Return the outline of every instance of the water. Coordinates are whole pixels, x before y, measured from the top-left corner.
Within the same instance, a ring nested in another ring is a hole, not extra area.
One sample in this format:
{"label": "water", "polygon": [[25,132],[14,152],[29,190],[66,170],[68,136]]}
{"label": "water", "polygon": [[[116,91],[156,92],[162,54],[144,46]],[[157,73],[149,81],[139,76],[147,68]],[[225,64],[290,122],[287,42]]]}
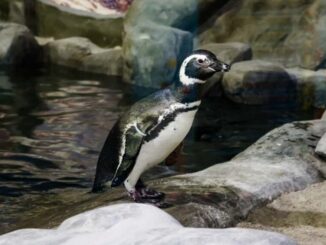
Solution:
{"label": "water", "polygon": [[[92,184],[98,154],[109,130],[120,114],[132,103],[150,91],[124,84],[117,78],[97,76],[58,68],[53,70],[41,70],[31,73],[10,74],[4,70],[0,70],[0,200],[0,234],[19,227],[30,226],[25,222],[41,212],[45,213],[46,220],[64,211],[70,203],[82,202],[87,196]],[[186,139],[182,153],[175,165],[170,167],[162,165],[145,174],[147,179],[201,170],[213,164],[229,160],[271,129],[288,122],[313,118],[312,112],[304,112],[297,109],[295,105],[261,106],[249,106],[234,104],[223,98],[209,98],[204,101],[191,131]],[[42,222],[36,219],[37,226]]]}

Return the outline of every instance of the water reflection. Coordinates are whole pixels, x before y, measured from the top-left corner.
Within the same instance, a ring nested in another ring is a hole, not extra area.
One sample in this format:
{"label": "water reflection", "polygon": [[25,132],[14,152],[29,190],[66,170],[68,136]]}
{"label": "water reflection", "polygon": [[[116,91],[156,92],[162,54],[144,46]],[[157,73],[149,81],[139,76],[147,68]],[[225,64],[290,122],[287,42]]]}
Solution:
{"label": "water reflection", "polygon": [[[151,91],[124,85],[116,78],[102,77],[59,69],[55,69],[51,71],[39,71],[35,73],[8,74],[0,69],[0,148],[0,233],[10,230],[17,226],[22,218],[21,214],[33,217],[33,214],[49,209],[63,209],[69,200],[57,199],[58,195],[62,197],[67,193],[77,198],[84,198],[92,183],[98,154],[109,130],[120,114],[129,105]],[[171,167],[159,166],[146,174],[147,178],[155,178],[178,173],[197,171],[218,162],[222,162],[231,158],[272,128],[290,121],[300,119],[308,119],[312,117],[312,113],[300,111],[293,105],[251,107],[234,104],[224,99],[206,99],[198,114],[196,122],[187,139],[180,159],[177,165]]]}

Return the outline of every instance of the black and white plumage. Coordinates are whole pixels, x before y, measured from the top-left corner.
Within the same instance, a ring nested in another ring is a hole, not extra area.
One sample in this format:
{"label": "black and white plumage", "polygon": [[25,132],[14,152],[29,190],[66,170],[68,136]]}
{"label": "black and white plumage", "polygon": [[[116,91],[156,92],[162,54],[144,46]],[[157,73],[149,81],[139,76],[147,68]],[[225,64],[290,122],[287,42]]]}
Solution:
{"label": "black and white plumage", "polygon": [[98,160],[95,179],[93,187],[94,192],[101,190],[105,182],[110,181],[112,187],[118,186],[123,183],[132,198],[138,202],[145,202],[151,199],[159,199],[163,197],[162,193],[146,188],[140,180],[141,173],[163,161],[183,140],[189,131],[193,122],[196,113],[201,102],[198,89],[209,78],[216,72],[228,71],[230,66],[218,60],[214,54],[206,50],[196,50],[183,61],[179,73],[179,80],[173,86],[155,93],[137,102],[119,119],[111,130],[101,152]]}

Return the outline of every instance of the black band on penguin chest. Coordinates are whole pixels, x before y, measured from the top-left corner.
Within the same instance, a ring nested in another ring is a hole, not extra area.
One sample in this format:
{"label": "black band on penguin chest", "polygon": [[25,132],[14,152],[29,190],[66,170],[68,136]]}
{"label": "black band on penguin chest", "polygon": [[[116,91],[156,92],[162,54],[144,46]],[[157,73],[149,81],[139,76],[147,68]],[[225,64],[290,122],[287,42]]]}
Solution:
{"label": "black band on penguin chest", "polygon": [[175,119],[179,114],[195,110],[196,110],[200,107],[197,105],[196,106],[185,108],[179,108],[165,116],[160,122],[157,122],[156,126],[155,126],[146,133],[148,134],[144,137],[144,141],[147,142],[148,142],[159,136],[160,132],[166,128],[169,124],[175,120]]}

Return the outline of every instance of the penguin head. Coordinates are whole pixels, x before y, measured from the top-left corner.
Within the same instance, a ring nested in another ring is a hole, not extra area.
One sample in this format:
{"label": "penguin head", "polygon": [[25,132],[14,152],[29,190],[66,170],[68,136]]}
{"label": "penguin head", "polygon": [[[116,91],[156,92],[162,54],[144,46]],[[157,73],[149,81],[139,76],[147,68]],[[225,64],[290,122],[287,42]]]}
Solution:
{"label": "penguin head", "polygon": [[207,79],[211,77],[214,73],[219,72],[226,72],[230,70],[230,65],[227,64],[217,59],[217,57],[211,52],[207,50],[196,50],[184,60],[181,66],[179,74],[180,82],[184,85],[192,85],[197,83],[201,84],[206,82]]}

